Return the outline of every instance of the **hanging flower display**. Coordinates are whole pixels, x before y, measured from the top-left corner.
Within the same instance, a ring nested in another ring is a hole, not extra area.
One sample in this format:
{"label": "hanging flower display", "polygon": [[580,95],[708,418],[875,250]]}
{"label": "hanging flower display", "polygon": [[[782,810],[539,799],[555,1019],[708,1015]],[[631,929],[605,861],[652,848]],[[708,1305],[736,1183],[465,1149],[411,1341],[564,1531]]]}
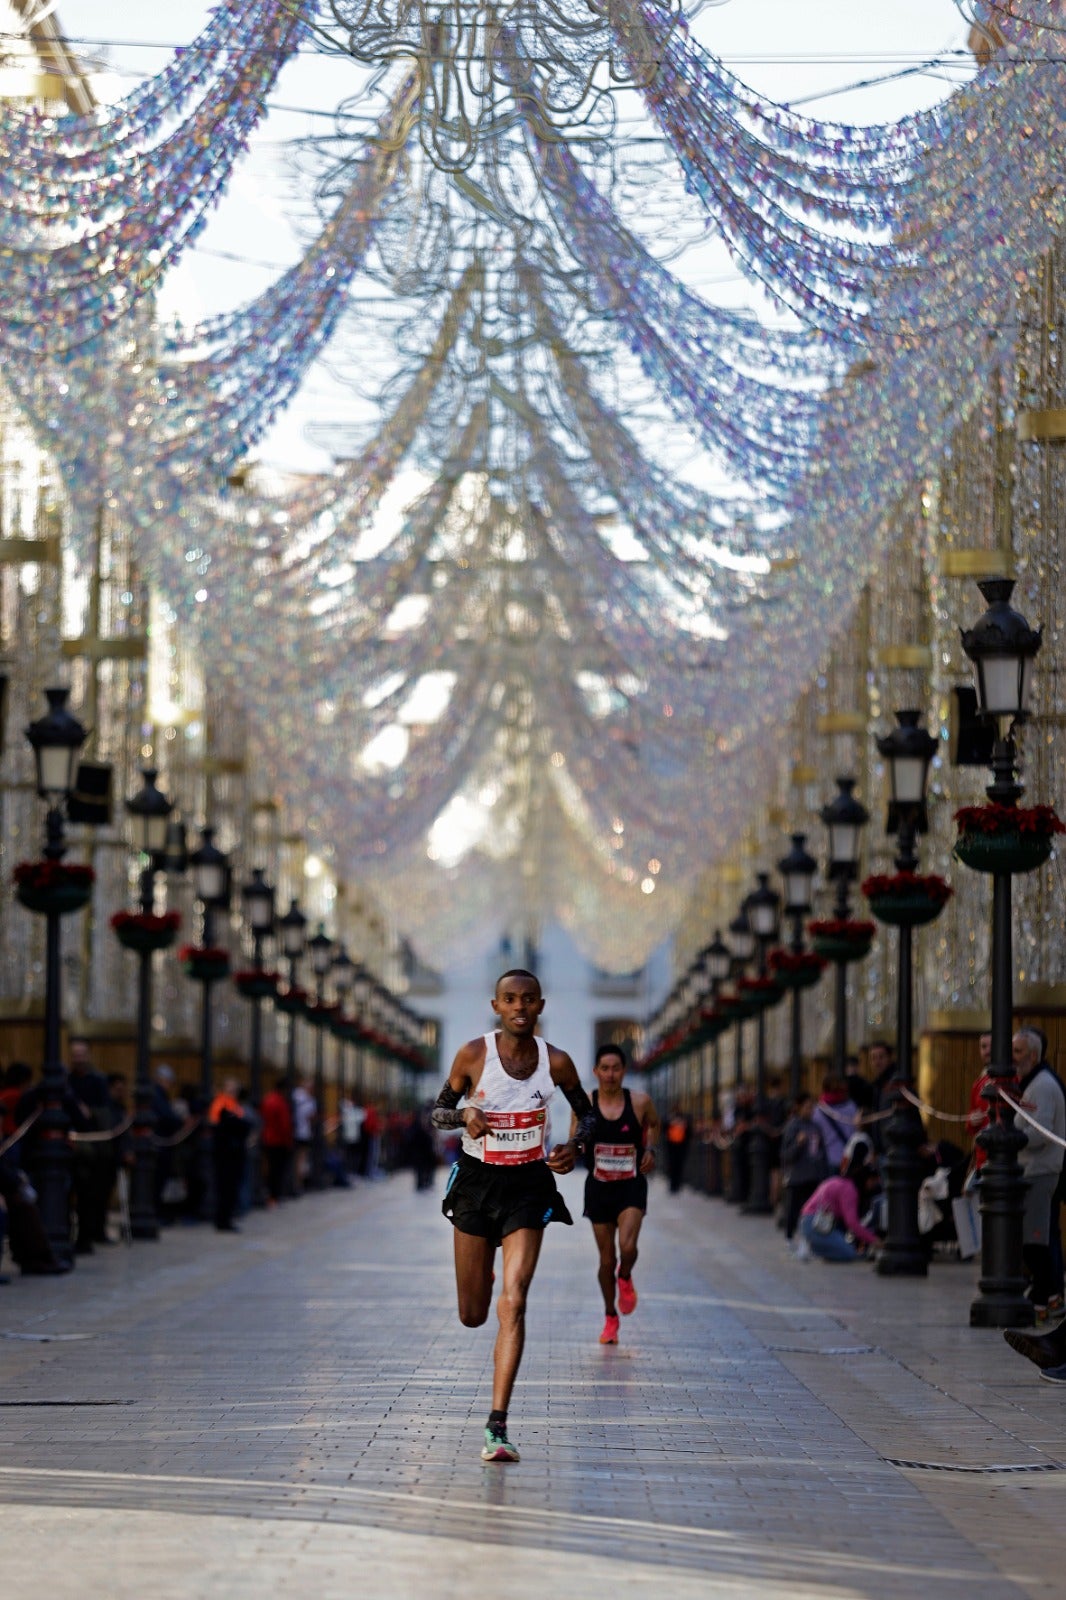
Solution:
{"label": "hanging flower display", "polygon": [[239,994],[245,999],[267,999],[275,996],[280,982],[280,975],[276,972],[257,969],[242,969],[232,973],[232,980]]}
{"label": "hanging flower display", "polygon": [[943,878],[934,874],[922,875],[904,871],[889,875],[871,875],[861,884],[861,891],[870,903],[870,908],[877,921],[896,926],[918,926],[935,920],[954,892]]}
{"label": "hanging flower display", "polygon": [[784,989],[807,989],[817,984],[828,964],[826,958],[814,951],[794,952],[780,946],[768,952],[767,963],[777,982]]}
{"label": "hanging flower display", "polygon": [[876,924],[871,921],[834,918],[811,921],[807,926],[815,953],[832,962],[845,964],[864,959],[869,954],[876,931]]}
{"label": "hanging flower display", "polygon": [[738,979],[736,989],[751,1011],[755,1013],[769,1008],[778,1003],[784,996],[785,988],[777,980],[776,975],[769,975],[762,976],[745,976]]}
{"label": "hanging flower display", "polygon": [[110,924],[120,944],[125,948],[138,953],[147,953],[168,948],[173,944],[181,924],[181,917],[179,913],[172,911],[157,915],[143,912],[119,911],[111,917]]}
{"label": "hanging flower display", "polygon": [[1019,874],[1037,869],[1049,859],[1055,835],[1066,832],[1066,828],[1052,807],[1045,805],[1022,807],[989,803],[982,805],[961,807],[954,815],[959,831],[953,854],[957,860],[977,871]]}
{"label": "hanging flower display", "polygon": [[198,981],[208,983],[225,978],[229,970],[230,960],[228,951],[222,947],[186,945],[179,949],[178,958],[186,975]]}
{"label": "hanging flower display", "polygon": [[295,1016],[303,1015],[307,1009],[309,1001],[309,996],[307,990],[298,985],[292,985],[284,990],[278,989],[274,996],[276,1008],[284,1014]]}
{"label": "hanging flower display", "polygon": [[90,901],[95,874],[91,866],[46,859],[41,861],[19,863],[14,870],[13,877],[17,900],[30,911],[46,914],[50,913],[62,915],[82,909]]}

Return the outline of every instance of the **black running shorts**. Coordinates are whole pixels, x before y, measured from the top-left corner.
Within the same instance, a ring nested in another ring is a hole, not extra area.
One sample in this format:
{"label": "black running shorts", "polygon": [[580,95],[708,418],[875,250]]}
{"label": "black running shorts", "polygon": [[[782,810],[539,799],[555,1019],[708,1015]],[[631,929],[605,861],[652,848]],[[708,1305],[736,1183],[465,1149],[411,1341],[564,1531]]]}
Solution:
{"label": "black running shorts", "polygon": [[442,1212],[460,1232],[488,1239],[497,1245],[507,1235],[524,1228],[545,1228],[551,1221],[572,1225],[573,1220],[556,1186],[553,1174],[544,1161],[539,1160],[512,1167],[495,1166],[462,1154],[453,1166],[442,1204]]}
{"label": "black running shorts", "polygon": [[603,1182],[590,1175],[586,1178],[584,1216],[593,1223],[616,1223],[622,1211],[633,1207],[645,1213],[647,1209],[648,1189],[647,1178],[639,1173],[636,1177]]}

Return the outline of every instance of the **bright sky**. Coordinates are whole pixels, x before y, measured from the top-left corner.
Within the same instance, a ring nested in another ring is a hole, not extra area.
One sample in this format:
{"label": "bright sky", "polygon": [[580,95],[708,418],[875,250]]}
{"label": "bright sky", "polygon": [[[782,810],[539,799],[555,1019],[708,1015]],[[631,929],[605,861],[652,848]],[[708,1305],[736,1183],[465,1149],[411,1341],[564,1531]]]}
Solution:
{"label": "bright sky", "polygon": [[[930,58],[964,49],[967,29],[954,0],[809,0],[723,0],[704,9],[695,28],[701,39],[743,79],[776,101],[804,102],[810,114],[863,123],[892,120],[940,99],[968,68],[912,71]],[[215,217],[165,285],[161,307],[192,319],[249,300],[298,257],[310,214],[299,193],[286,143],[330,130],[329,112],[359,87],[363,71],[353,63],[306,52],[288,65],[274,90],[271,114],[262,124]],[[169,48],[192,40],[211,9],[199,0],[169,0],[168,6],[131,6],[128,0],[59,0],[56,19],[84,58],[109,61],[113,74],[98,81],[98,93],[109,100],[129,91],[139,76],[159,71]],[[366,417],[365,405],[343,384],[344,374],[319,369],[256,453],[263,462],[306,470],[329,466],[329,458],[306,439],[307,427],[318,420]],[[903,72],[907,75],[879,85],[837,92],[857,82]],[[357,359],[357,340],[346,340],[347,360]],[[698,263],[692,279],[700,285]]]}

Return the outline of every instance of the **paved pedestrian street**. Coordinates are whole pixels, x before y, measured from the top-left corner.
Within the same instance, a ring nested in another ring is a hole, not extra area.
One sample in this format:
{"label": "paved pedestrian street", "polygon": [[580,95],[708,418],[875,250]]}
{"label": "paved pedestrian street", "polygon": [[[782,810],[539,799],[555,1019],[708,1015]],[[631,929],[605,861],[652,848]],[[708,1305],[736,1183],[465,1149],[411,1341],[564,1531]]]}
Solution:
{"label": "paved pedestrian street", "polygon": [[[654,1597],[818,1595],[990,1600],[1058,1592],[1066,1502],[1064,1395],[992,1335],[967,1328],[973,1266],[940,1264],[927,1282],[881,1281],[867,1268],[793,1263],[773,1225],[655,1182],[636,1275],[641,1301],[617,1348],[600,1348],[594,1249],[587,1224],[550,1229],[533,1292],[526,1355],[510,1417],[521,1465],[484,1468],[478,1454],[489,1398],[494,1325],[465,1331],[455,1318],[450,1231],[432,1194],[415,1194],[407,1174],[351,1192],[331,1192],[246,1219],[239,1238],[179,1227],[156,1243],[99,1250],[67,1280],[21,1280],[0,1291],[0,1517],[5,1592],[70,1597],[449,1597],[476,1594]],[[564,1180],[572,1210],[579,1213],[579,1180]]]}

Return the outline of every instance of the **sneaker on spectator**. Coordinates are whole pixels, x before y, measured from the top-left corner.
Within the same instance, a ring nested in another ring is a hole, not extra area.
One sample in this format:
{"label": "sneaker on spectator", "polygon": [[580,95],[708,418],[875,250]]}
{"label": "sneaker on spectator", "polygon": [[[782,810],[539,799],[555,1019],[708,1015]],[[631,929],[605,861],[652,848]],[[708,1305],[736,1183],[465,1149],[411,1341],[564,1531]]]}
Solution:
{"label": "sneaker on spectator", "polygon": [[1054,1383],[1066,1384],[1066,1364],[1055,1367],[1049,1368],[1040,1371],[1039,1375],[1041,1379]]}

